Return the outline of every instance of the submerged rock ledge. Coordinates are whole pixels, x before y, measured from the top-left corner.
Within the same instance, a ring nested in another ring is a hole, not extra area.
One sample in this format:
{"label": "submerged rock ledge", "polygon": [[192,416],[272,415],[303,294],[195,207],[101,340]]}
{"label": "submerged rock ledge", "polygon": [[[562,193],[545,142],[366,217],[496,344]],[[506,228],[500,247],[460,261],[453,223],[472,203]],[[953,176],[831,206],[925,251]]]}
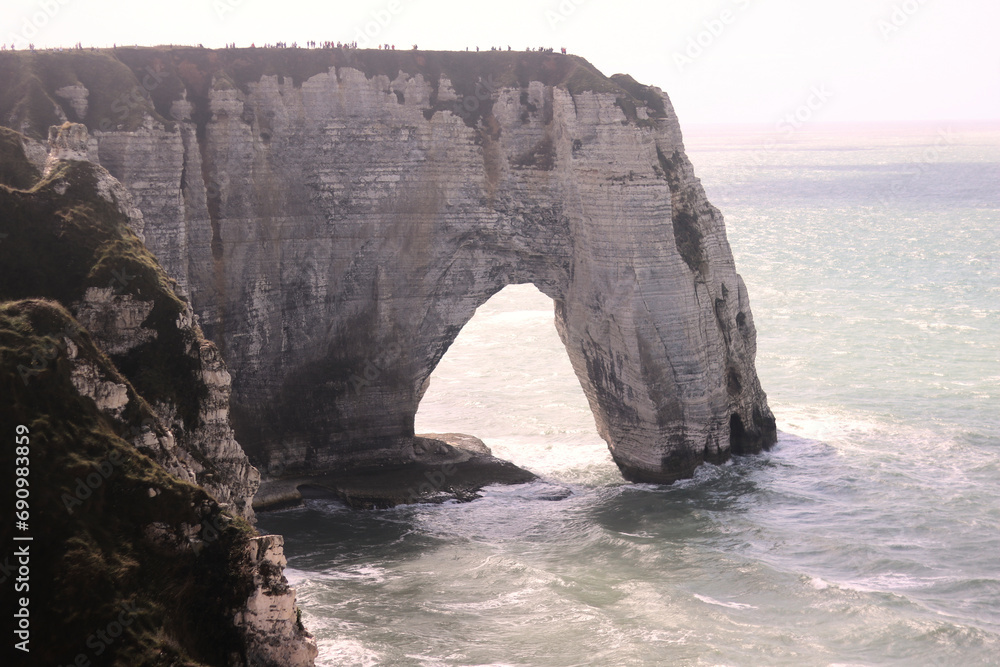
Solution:
{"label": "submerged rock ledge", "polygon": [[538,480],[536,475],[507,461],[494,457],[490,449],[478,438],[462,434],[421,434],[414,437],[414,461],[404,464],[364,467],[339,472],[291,477],[276,477],[263,481],[254,499],[254,509],[259,511],[280,509],[301,504],[304,498],[331,498],[339,500],[356,509],[387,508],[402,504],[425,503],[438,503],[450,500],[468,501],[477,498],[482,488],[493,484],[520,484]]}

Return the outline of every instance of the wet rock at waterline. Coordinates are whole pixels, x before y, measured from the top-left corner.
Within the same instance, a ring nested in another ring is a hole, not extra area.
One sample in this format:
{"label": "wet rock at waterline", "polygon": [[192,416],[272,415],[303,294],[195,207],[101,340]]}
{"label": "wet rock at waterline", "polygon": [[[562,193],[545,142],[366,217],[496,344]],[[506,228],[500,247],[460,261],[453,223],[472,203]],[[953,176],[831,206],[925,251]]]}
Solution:
{"label": "wet rock at waterline", "polygon": [[438,503],[450,500],[468,501],[477,498],[481,489],[492,484],[521,484],[538,480],[536,475],[513,464],[493,456],[491,450],[479,439],[469,435],[450,433],[446,434],[422,434],[414,437],[412,461],[393,465],[376,465],[318,474],[271,478],[264,481],[255,498],[254,508],[265,510],[298,505],[306,498],[331,498],[339,500],[356,509],[387,508],[402,504],[425,503]]}

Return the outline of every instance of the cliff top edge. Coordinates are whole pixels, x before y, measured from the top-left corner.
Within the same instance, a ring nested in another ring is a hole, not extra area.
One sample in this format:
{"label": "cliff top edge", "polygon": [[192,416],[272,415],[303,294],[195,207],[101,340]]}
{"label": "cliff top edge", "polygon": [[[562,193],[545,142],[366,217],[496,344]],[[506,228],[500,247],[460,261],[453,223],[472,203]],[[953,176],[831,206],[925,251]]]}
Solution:
{"label": "cliff top edge", "polygon": [[[72,88],[82,86],[87,89],[85,117],[64,112],[65,117],[84,123],[91,132],[136,129],[146,114],[169,123],[171,103],[183,97],[196,103],[207,98],[212,89],[231,86],[249,94],[251,85],[266,76],[276,76],[282,85],[289,79],[295,88],[315,75],[347,68],[359,70],[369,78],[384,76],[394,81],[401,73],[412,77],[421,76],[432,87],[430,113],[441,110],[435,102],[440,81],[445,78],[459,96],[478,94],[484,89],[527,88],[531,82],[563,88],[573,95],[589,92],[615,95],[630,120],[635,120],[635,107],[645,107],[651,119],[667,117],[662,92],[621,73],[608,77],[581,56],[531,51],[445,51],[326,48],[243,48],[213,49],[185,46],[161,46],[53,51],[8,51],[0,53],[0,123],[40,139],[46,138],[49,126],[62,124],[57,107],[70,112]],[[120,109],[128,109],[127,117],[122,117]],[[114,119],[113,128],[104,121]]]}

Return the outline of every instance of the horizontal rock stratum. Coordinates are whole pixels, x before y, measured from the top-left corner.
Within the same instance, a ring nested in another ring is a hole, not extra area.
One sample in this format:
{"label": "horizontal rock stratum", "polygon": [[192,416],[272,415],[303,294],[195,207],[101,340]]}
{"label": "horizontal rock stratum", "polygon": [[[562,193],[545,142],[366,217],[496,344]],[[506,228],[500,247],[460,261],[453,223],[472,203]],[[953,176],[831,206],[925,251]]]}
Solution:
{"label": "horizontal rock stratum", "polygon": [[763,449],[775,442],[775,425],[755,370],[756,334],[746,289],[735,269],[721,213],[709,203],[684,151],[678,122],[667,95],[621,74],[608,79],[582,58],[545,53],[153,48],[97,52],[1,54],[0,121],[29,136],[43,137],[49,125],[69,120],[86,124],[94,137],[89,152],[128,188],[145,218],[145,242],[190,296],[206,335],[216,342],[233,376],[232,412],[238,439],[261,470],[290,475],[412,461],[415,413],[432,371],[475,309],[507,284],[532,283],[554,300],[556,326],[614,459],[628,480],[666,483],[692,474],[697,465]]}

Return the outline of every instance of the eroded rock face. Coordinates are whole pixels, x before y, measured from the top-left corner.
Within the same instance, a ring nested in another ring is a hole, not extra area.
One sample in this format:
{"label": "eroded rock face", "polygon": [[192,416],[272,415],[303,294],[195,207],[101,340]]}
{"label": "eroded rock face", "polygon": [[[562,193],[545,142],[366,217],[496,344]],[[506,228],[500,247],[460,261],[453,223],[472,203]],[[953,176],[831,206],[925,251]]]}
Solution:
{"label": "eroded rock face", "polygon": [[[177,340],[186,369],[177,371],[186,382],[185,393],[195,397],[187,419],[180,414],[182,407],[175,401],[151,400],[152,414],[143,423],[142,428],[131,428],[130,442],[179,478],[200,485],[237,514],[253,522],[254,516],[252,502],[260,477],[235,438],[229,419],[230,376],[214,344],[207,340],[197,326],[189,304],[171,294],[181,312],[176,317],[154,324],[155,296],[150,292],[145,298],[123,291],[134,283],[142,283],[140,276],[125,269],[112,269],[107,287],[87,287],[81,298],[67,305],[105,353],[122,362],[163,336]],[[140,236],[145,222],[127,189],[106,170],[88,161],[89,136],[85,125],[68,123],[50,128],[46,176],[52,175],[68,161],[78,163],[68,169],[86,174],[93,187],[96,202],[109,204],[133,232]],[[98,409],[121,421],[129,402],[138,398],[130,395],[125,385],[102,376],[92,364],[82,362],[73,368],[73,384],[79,392],[93,399]],[[53,187],[56,193],[65,194],[70,186],[66,179],[58,179]],[[137,375],[148,371],[141,361],[128,365]]]}
{"label": "eroded rock face", "polygon": [[383,509],[402,504],[439,503],[451,500],[469,501],[479,497],[479,491],[492,484],[522,484],[539,480],[537,475],[510,462],[494,457],[490,449],[479,439],[465,434],[449,433],[445,434],[419,434],[413,437],[413,460],[397,465],[380,464],[312,474],[289,475],[264,479],[254,499],[254,508],[258,510],[276,509],[301,504],[304,498],[334,498],[355,509]]}
{"label": "eroded rock face", "polygon": [[[531,282],[555,301],[555,322],[602,434],[626,478],[664,483],[690,474],[700,463],[758,451],[775,441],[774,421],[754,369],[755,332],[747,291],[733,264],[721,214],[708,202],[684,152],[678,123],[666,94],[620,75],[608,80],[581,59],[556,55],[341,52],[292,52],[288,57],[234,50],[214,53],[211,68],[202,55],[179,51],[162,54],[153,102],[173,123],[156,122],[153,110],[136,130],[98,132],[100,161],[128,187],[145,216],[146,243],[187,289],[207,335],[217,343],[233,374],[233,412],[239,440],[263,469],[284,474],[412,460],[414,416],[432,370],[478,306],[507,284]],[[146,64],[141,52],[118,54],[137,73]]]}
{"label": "eroded rock face", "polygon": [[[246,519],[254,521],[252,500],[259,484],[259,475],[236,440],[229,419],[230,376],[214,345],[203,338],[194,326],[189,306],[185,305],[185,309],[177,320],[165,325],[195,340],[188,353],[195,368],[190,377],[191,391],[201,394],[195,426],[186,425],[179,417],[176,404],[155,402],[152,406],[157,418],[143,431],[133,433],[132,443],[176,474],[171,463],[174,457],[183,462],[187,472],[181,478],[198,484]],[[147,325],[147,319],[153,309],[153,302],[139,300],[128,294],[119,294],[109,288],[88,288],[83,299],[73,304],[72,309],[77,319],[108,354],[122,357],[157,337],[161,333]],[[127,402],[123,386],[117,394],[105,383],[92,380],[84,368],[73,375],[79,391],[93,397],[100,409],[122,410]],[[169,462],[160,452],[169,452]],[[155,425],[165,434],[157,435]]]}
{"label": "eroded rock face", "polygon": [[[156,462],[122,440],[151,424],[150,436],[163,435],[142,397],[62,305],[45,299],[0,300],[0,379],[6,391],[0,405],[0,422],[30,433],[39,454],[32,461],[32,478],[43,482],[32,487],[31,508],[49,520],[31,544],[33,644],[31,664],[152,664],[287,667],[312,665],[317,649],[297,618],[294,593],[284,580],[280,537],[261,536],[192,482],[194,478],[178,448],[156,452],[144,447]],[[103,646],[100,658],[80,651],[86,638],[107,622],[110,609],[123,626],[140,617],[142,621]],[[14,468],[14,448],[4,451],[3,468]],[[11,213],[9,192],[0,209]]]}
{"label": "eroded rock face", "polygon": [[287,564],[283,551],[283,538],[279,535],[266,535],[250,539],[247,549],[247,557],[252,573],[255,587],[244,608],[235,615],[235,624],[242,629],[247,639],[247,654],[248,664],[281,667],[312,667],[318,652],[316,643],[302,625],[296,603],[295,590],[289,587],[283,572]]}

